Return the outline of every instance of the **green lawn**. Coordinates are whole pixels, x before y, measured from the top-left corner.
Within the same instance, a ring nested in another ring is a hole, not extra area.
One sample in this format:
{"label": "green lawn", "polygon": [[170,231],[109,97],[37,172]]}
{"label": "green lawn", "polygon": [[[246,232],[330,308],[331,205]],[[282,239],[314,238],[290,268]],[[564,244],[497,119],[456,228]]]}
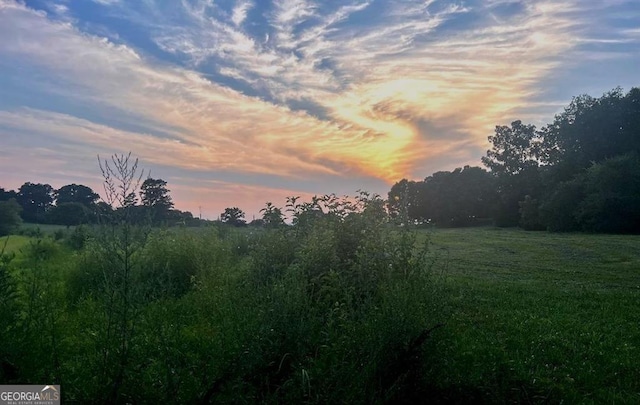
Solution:
{"label": "green lawn", "polygon": [[0,237],[0,253],[4,248],[4,253],[9,253],[13,252],[17,253],[19,249],[28,244],[31,238],[24,236],[13,235],[9,236]]}
{"label": "green lawn", "polygon": [[[57,231],[62,230],[66,230],[69,228],[64,225],[44,224],[28,223],[24,223],[20,226],[22,230],[35,230],[39,229],[44,234],[52,234]],[[76,227],[69,227],[70,229],[74,229]]]}
{"label": "green lawn", "polygon": [[640,236],[565,234],[486,228],[438,230],[431,232],[431,240],[440,265],[436,267],[448,298],[444,315],[446,326],[435,334],[429,348],[433,356],[429,368],[435,391],[451,400],[466,400],[535,402],[640,403]]}
{"label": "green lawn", "polygon": [[[435,330],[424,346],[427,388],[418,387],[421,397],[436,403],[640,403],[640,236],[566,234],[487,228],[467,228],[425,231],[432,243],[431,252],[435,257],[434,276],[441,307],[437,315],[424,314],[431,324],[442,322],[444,326]],[[23,236],[10,236],[6,251],[17,251],[31,240]],[[182,247],[196,242],[186,235]],[[158,248],[158,254],[165,254],[166,250]],[[1,249],[6,238],[0,238]]]}

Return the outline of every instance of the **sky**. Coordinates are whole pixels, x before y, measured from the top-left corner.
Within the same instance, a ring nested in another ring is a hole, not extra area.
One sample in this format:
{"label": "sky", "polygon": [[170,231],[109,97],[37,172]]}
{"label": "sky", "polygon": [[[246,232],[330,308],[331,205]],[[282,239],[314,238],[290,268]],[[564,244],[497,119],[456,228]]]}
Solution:
{"label": "sky", "polygon": [[403,178],[422,179],[437,171],[479,164],[496,125],[506,125],[517,119],[540,126],[550,122],[577,94],[599,95],[620,85],[625,91],[640,84],[640,3],[636,0],[471,0],[465,1],[411,0],[0,0],[0,187],[17,190],[23,182],[50,183],[55,189],[70,183],[84,184],[103,194],[97,158],[131,152],[152,177],[166,180],[176,207],[213,220],[227,207],[241,207],[250,221],[268,201],[283,207],[286,196],[354,195],[359,188],[385,196],[392,184]]}

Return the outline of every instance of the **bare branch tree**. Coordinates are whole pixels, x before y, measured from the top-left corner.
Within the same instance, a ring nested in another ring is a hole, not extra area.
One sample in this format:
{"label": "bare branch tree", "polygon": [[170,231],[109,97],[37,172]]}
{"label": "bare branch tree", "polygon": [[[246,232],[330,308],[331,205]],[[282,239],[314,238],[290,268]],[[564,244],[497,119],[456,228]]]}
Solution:
{"label": "bare branch tree", "polygon": [[136,191],[139,187],[144,176],[145,171],[141,170],[138,175],[138,157],[131,161],[131,151],[127,155],[123,154],[116,154],[112,155],[110,160],[106,159],[102,160],[98,154],[98,163],[104,179],[103,188],[104,186],[105,196],[104,200],[115,209],[114,205],[121,207],[125,207],[131,203],[132,196],[135,198]]}

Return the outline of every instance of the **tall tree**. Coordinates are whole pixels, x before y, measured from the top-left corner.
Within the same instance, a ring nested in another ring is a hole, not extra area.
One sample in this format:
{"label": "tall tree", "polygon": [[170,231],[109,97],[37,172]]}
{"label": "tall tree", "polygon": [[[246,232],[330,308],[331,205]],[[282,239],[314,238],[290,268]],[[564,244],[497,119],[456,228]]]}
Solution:
{"label": "tall tree", "polygon": [[585,173],[581,176],[584,189],[585,197],[576,209],[575,216],[583,230],[599,232],[634,233],[640,233],[640,155],[634,151],[627,154],[614,157],[595,164],[588,168]]}
{"label": "tall tree", "polygon": [[538,166],[537,156],[540,142],[538,133],[535,126],[524,124],[519,120],[511,122],[511,127],[507,126],[496,126],[494,135],[487,138],[492,143],[492,149],[488,150],[485,157],[482,157],[482,163],[498,176],[508,176],[515,175],[524,171]]}
{"label": "tall tree", "polygon": [[173,207],[172,199],[166,186],[167,182],[161,179],[147,178],[142,184],[140,194],[141,202],[143,206],[150,210],[151,213],[154,220],[162,220],[166,219],[170,211]]}
{"label": "tall tree", "polygon": [[284,216],[281,209],[275,206],[271,202],[267,202],[265,207],[259,211],[262,213],[262,219],[264,226],[272,228],[277,227],[284,224]]}
{"label": "tall tree", "polygon": [[245,214],[240,208],[236,207],[226,208],[224,212],[221,215],[221,221],[230,225],[237,226],[241,226],[245,225]]}
{"label": "tall tree", "polygon": [[565,181],[595,163],[630,152],[640,153],[640,88],[633,88],[625,95],[621,88],[617,88],[597,98],[586,95],[575,97],[562,113],[556,116],[553,123],[546,126],[542,132],[543,138],[541,156],[544,162],[555,167],[555,173],[559,181]]}
{"label": "tall tree", "polygon": [[498,226],[517,226],[520,220],[520,202],[525,200],[526,195],[537,197],[541,188],[538,158],[540,154],[541,135],[534,125],[523,124],[520,120],[512,122],[511,126],[496,126],[495,135],[487,137],[493,146],[482,159],[483,164],[488,167],[497,179],[497,185],[498,201],[494,216]]}
{"label": "tall tree", "polygon": [[3,188],[0,187],[0,201],[7,201],[11,199],[17,199],[17,193],[13,190],[8,190],[8,191]]}
{"label": "tall tree", "polygon": [[88,208],[93,207],[100,197],[89,187],[83,185],[79,185],[74,183],[74,184],[65,185],[56,191],[56,205],[59,205],[67,203],[78,203],[83,205]]}
{"label": "tall tree", "polygon": [[457,168],[451,172],[446,171],[438,172],[426,178],[423,192],[422,211],[424,216],[441,226],[460,226],[471,225],[479,218],[488,218],[491,214],[491,209],[495,199],[495,186],[493,176],[480,167],[465,166],[464,168]]}
{"label": "tall tree", "polygon": [[402,180],[394,184],[388,194],[387,206],[390,216],[401,223],[410,220],[421,220],[428,219],[424,214],[424,182],[410,181],[406,179]]}
{"label": "tall tree", "polygon": [[22,218],[27,222],[44,222],[46,214],[53,204],[54,198],[54,190],[52,186],[48,184],[36,184],[29,182],[22,184],[18,192],[17,201],[22,208]]}
{"label": "tall tree", "polygon": [[428,220],[440,226],[461,226],[473,224],[478,218],[487,218],[491,216],[491,210],[495,201],[495,178],[485,170],[479,167],[466,166],[462,168],[458,168],[451,172],[447,171],[436,172],[421,182],[411,181],[404,179],[394,185],[389,193],[388,206],[391,216],[401,220],[400,222],[420,220]]}

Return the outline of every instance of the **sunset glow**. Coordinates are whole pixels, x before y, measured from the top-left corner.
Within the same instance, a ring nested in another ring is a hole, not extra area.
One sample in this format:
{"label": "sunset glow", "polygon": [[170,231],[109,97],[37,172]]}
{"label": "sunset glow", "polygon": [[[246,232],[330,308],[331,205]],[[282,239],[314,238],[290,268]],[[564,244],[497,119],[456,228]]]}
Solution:
{"label": "sunset glow", "polygon": [[75,181],[102,191],[95,157],[131,151],[154,176],[166,179],[178,208],[214,218],[227,206],[239,206],[252,216],[268,201],[283,206],[286,195],[346,194],[362,188],[383,194],[400,178],[423,178],[438,170],[447,170],[467,164],[478,165],[494,127],[518,119],[538,125],[548,122],[574,96],[585,92],[597,96],[616,86],[637,86],[637,68],[640,64],[640,8],[635,1],[452,1],[372,0],[331,1],[295,0],[160,1],[90,0],[81,2],[0,0],[0,187],[17,188],[26,181],[46,182],[58,187]]}

